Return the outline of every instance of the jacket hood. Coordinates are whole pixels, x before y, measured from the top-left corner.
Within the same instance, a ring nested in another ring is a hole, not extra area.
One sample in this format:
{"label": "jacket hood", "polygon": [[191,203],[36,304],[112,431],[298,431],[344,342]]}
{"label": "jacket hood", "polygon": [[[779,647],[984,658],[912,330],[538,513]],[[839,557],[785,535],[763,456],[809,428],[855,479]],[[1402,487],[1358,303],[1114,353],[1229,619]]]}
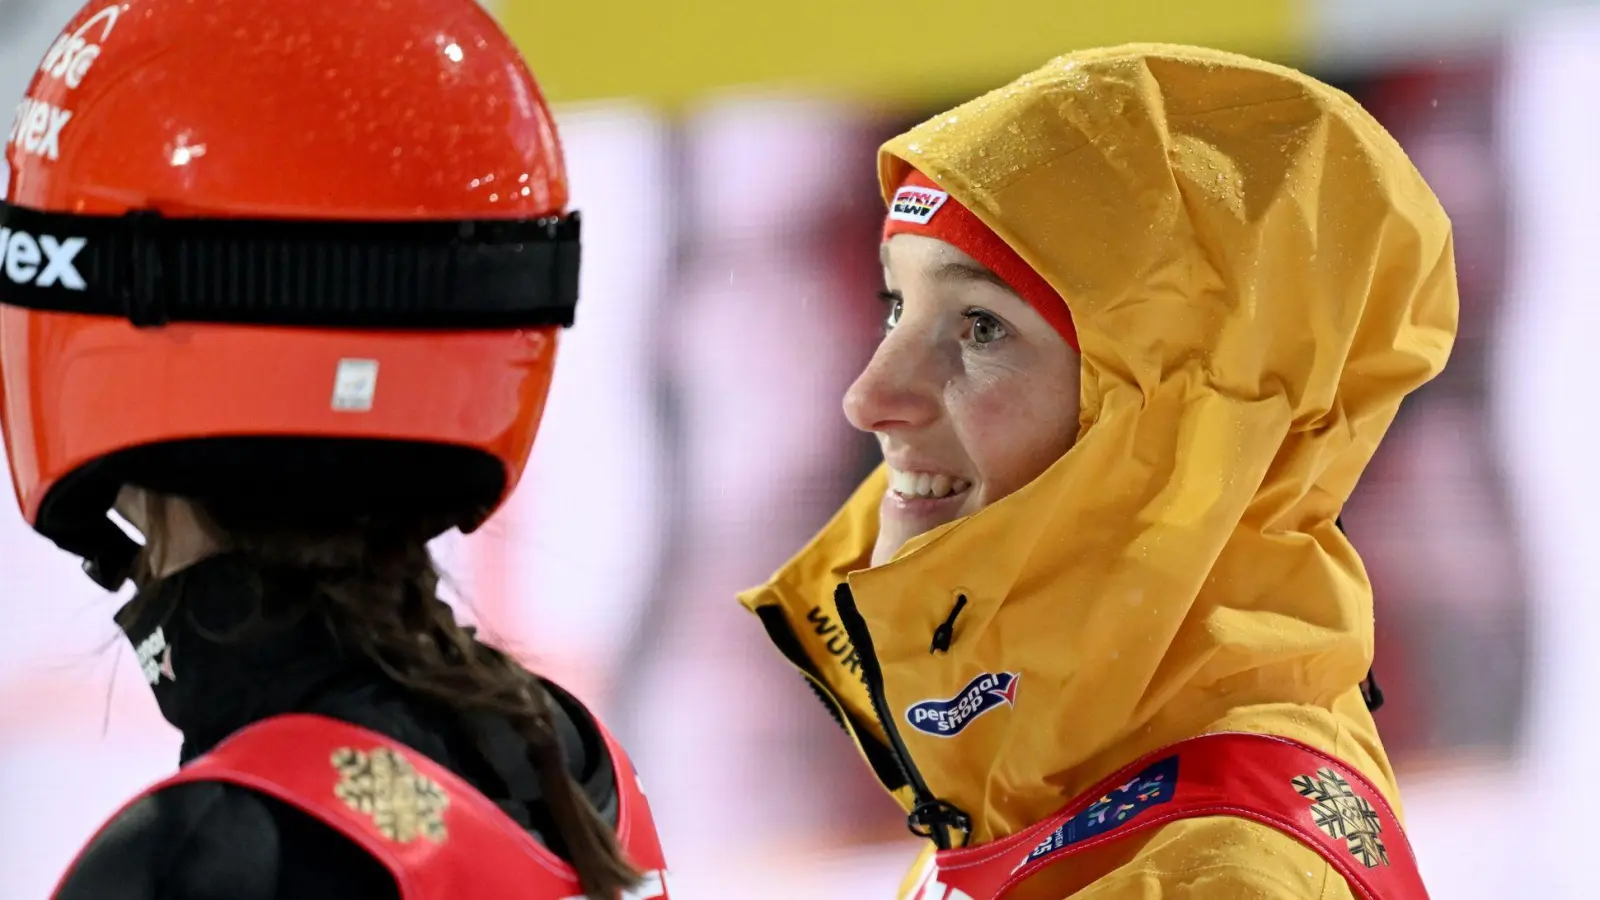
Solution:
{"label": "jacket hood", "polygon": [[[1457,303],[1450,225],[1438,201],[1395,141],[1348,96],[1293,70],[1221,52],[1165,45],[1135,45],[1070,54],[886,143],[878,163],[886,200],[913,166],[971,209],[1066,298],[1082,350],[1080,438],[1070,451],[1023,490],[908,543],[888,565],[869,568],[885,472],[874,473],[821,533],[767,584],[742,595],[796,662],[832,694],[869,756],[880,755],[884,733],[861,680],[862,652],[870,652],[881,674],[885,707],[929,791],[971,814],[974,843],[1019,831],[1118,766],[1153,748],[1211,730],[1259,730],[1292,737],[1342,756],[1393,796],[1392,775],[1358,688],[1373,658],[1373,595],[1361,561],[1334,521],[1405,397],[1442,369],[1455,335]],[[983,675],[1009,676],[1009,696],[985,690],[955,735],[913,727],[914,707],[966,698]],[[846,582],[870,648],[842,640],[834,588]],[[963,596],[948,652],[931,652],[930,637]]]}

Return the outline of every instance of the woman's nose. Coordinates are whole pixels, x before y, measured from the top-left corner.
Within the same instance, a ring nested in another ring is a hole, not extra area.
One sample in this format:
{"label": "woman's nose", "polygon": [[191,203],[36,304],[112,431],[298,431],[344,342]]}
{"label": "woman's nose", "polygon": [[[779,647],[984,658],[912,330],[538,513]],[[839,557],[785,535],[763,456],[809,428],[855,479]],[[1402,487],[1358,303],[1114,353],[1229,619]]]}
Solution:
{"label": "woman's nose", "polygon": [[909,331],[898,328],[888,334],[879,345],[863,371],[845,393],[843,407],[848,421],[857,429],[868,432],[883,432],[924,425],[937,418],[942,381],[937,377],[934,355],[927,342]]}

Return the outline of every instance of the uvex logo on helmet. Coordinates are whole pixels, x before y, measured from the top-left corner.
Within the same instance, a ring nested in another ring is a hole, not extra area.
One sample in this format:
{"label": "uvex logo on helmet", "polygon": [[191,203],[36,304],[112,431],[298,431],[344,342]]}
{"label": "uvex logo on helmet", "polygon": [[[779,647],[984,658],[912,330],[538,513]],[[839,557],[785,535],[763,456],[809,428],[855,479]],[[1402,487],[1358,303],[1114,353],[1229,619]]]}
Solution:
{"label": "uvex logo on helmet", "polygon": [[906,709],[906,721],[914,728],[926,734],[941,737],[950,737],[959,733],[976,718],[1003,705],[1014,706],[1020,674],[1007,672],[995,673],[984,672],[975,677],[953,698],[946,700],[934,699],[921,701]]}
{"label": "uvex logo on helmet", "polygon": [[76,89],[101,53],[100,43],[109,38],[122,12],[122,6],[112,4],[93,15],[72,32],[62,34],[50,48],[40,66],[40,71],[48,77],[59,79],[70,89]]}
{"label": "uvex logo on helmet", "polygon": [[25,96],[18,105],[6,141],[26,154],[36,155],[52,161],[59,160],[61,137],[74,115],[73,109],[60,105],[64,100],[52,94],[49,101],[37,91],[49,91],[53,83],[59,82],[67,93],[78,88],[101,54],[101,43],[110,37],[123,10],[123,6],[114,4],[97,11],[73,31],[62,34],[50,48],[39,67],[40,79],[34,95]]}
{"label": "uvex logo on helmet", "polygon": [[87,245],[87,239],[80,237],[57,238],[51,235],[35,236],[27,232],[0,227],[0,272],[13,283],[44,288],[59,287],[68,290],[81,291],[87,288],[86,282],[75,266],[75,259]]}

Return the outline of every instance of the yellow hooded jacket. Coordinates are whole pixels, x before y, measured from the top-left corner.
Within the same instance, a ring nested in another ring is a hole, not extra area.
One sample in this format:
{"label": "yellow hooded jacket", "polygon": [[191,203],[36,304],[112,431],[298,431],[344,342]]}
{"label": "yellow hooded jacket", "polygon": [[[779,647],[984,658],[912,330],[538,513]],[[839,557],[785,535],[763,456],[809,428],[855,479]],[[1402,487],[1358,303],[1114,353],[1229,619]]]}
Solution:
{"label": "yellow hooded jacket", "polygon": [[[1141,754],[1193,735],[1234,729],[1283,735],[1330,752],[1365,774],[1398,806],[1393,774],[1359,689],[1373,656],[1373,595],[1361,561],[1334,521],[1406,395],[1440,372],[1454,338],[1458,303],[1449,220],[1397,143],[1348,96],[1290,69],[1206,49],[1139,44],[1071,54],[888,142],[879,159],[886,199],[913,165],[972,210],[1066,297],[1082,348],[1081,437],[1067,454],[1023,490],[909,543],[888,565],[869,567],[885,473],[875,472],[820,534],[765,585],[740,596],[844,723],[885,785],[909,808],[937,799],[970,815],[969,847],[1019,832]],[[1042,871],[1011,898],[1350,898],[1348,886],[1314,851],[1260,824],[1220,816],[1175,822]],[[1019,674],[1014,703],[984,711],[955,736],[934,736],[906,726],[905,710],[923,700],[952,698],[983,672]],[[960,595],[967,599],[944,653],[929,643]]]}

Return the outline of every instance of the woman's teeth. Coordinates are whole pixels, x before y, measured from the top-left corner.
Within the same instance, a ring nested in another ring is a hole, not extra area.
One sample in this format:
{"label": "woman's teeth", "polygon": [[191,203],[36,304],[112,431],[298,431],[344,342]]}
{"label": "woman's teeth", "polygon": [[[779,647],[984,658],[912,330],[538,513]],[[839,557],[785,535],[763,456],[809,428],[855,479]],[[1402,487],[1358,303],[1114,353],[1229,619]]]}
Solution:
{"label": "woman's teeth", "polygon": [[942,498],[966,491],[970,486],[969,482],[963,479],[943,474],[931,475],[927,473],[905,472],[890,468],[890,489],[895,493],[905,498]]}

